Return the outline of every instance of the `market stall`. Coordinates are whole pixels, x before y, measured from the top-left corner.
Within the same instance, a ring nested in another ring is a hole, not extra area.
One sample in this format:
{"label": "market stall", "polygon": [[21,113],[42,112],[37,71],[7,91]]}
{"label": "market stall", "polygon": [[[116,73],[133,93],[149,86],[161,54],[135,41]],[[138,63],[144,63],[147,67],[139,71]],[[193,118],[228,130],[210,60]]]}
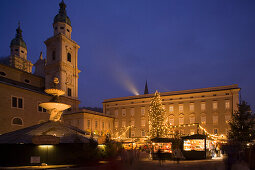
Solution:
{"label": "market stall", "polygon": [[183,154],[186,159],[204,159],[211,158],[211,153],[214,151],[215,147],[215,141],[209,138],[206,135],[196,134],[195,135],[187,136],[182,137],[183,145]]}
{"label": "market stall", "polygon": [[159,159],[159,151],[160,153],[162,158],[165,159],[171,159],[172,157],[172,141],[174,141],[170,138],[155,138],[151,139],[151,149],[152,159]]}

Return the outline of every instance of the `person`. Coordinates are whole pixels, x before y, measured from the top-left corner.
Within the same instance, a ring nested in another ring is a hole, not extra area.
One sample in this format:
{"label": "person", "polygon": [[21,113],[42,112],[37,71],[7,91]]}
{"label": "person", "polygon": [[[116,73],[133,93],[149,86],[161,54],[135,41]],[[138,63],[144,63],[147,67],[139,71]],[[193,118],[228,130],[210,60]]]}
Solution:
{"label": "person", "polygon": [[178,148],[177,147],[174,151],[174,155],[177,162],[177,164],[179,164],[181,159],[183,156],[181,150]]}
{"label": "person", "polygon": [[159,165],[162,166],[163,164],[163,160],[162,155],[163,157],[162,152],[163,151],[159,148],[157,152],[158,159],[159,161]]}

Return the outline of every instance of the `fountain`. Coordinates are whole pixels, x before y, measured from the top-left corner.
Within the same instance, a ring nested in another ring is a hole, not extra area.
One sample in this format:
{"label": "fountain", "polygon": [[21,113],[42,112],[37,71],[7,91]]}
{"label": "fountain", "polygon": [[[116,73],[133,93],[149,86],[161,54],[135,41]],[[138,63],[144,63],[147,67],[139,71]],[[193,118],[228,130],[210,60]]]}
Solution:
{"label": "fountain", "polygon": [[45,92],[53,96],[52,100],[49,101],[51,102],[40,103],[39,106],[45,109],[49,112],[50,116],[49,120],[55,122],[60,121],[61,116],[64,110],[65,110],[71,107],[72,106],[67,104],[61,103],[60,104],[59,97],[60,96],[65,94],[65,91],[61,90],[62,89],[57,89],[57,85],[59,84],[59,81],[57,77],[55,77],[53,82],[54,84],[54,88],[49,89],[45,89]]}

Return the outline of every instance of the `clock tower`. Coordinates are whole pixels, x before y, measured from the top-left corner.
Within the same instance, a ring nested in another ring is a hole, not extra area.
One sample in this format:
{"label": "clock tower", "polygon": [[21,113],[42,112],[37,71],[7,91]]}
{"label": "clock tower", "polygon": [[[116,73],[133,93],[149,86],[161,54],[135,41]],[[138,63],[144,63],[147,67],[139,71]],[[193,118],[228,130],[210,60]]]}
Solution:
{"label": "clock tower", "polygon": [[53,24],[54,35],[46,40],[45,42],[47,49],[47,62],[45,68],[45,88],[52,88],[52,81],[54,77],[57,77],[59,80],[58,88],[63,90],[66,92],[65,97],[69,98],[73,102],[72,109],[78,109],[79,100],[78,99],[78,75],[79,71],[77,65],[78,52],[79,46],[76,42],[71,39],[71,35],[72,29],[71,22],[66,12],[66,5],[63,1],[58,5],[60,6],[59,13],[55,16]]}

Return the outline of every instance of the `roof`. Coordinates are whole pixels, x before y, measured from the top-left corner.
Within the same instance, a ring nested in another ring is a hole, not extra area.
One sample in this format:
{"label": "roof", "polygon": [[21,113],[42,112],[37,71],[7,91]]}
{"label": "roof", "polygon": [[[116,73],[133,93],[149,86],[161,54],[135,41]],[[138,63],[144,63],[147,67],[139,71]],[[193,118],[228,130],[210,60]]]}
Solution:
{"label": "roof", "polygon": [[14,46],[20,46],[26,49],[27,49],[27,47],[25,41],[23,39],[22,34],[22,30],[20,29],[20,25],[16,30],[16,35],[14,39],[13,38],[10,45],[11,47]]}
{"label": "roof", "polygon": [[[160,95],[163,96],[169,96],[176,95],[189,94],[196,93],[209,92],[216,91],[227,90],[236,89],[240,89],[237,84],[232,84],[234,85],[220,86],[216,87],[202,88],[198,89],[184,90],[179,91],[161,92]],[[103,103],[119,101],[128,100],[139,99],[146,98],[150,98],[154,96],[154,94],[143,94],[145,95],[140,95],[124,97],[117,98],[107,99],[104,100]]]}
{"label": "roof", "polygon": [[32,140],[33,136],[48,135],[50,135],[55,136],[60,138],[60,143],[88,143],[90,139],[85,136],[87,134],[86,132],[75,127],[70,125],[59,122],[48,121],[43,123],[32,126],[18,130],[0,135],[0,143],[3,144],[18,144],[22,143],[27,144],[32,143]]}
{"label": "roof", "polygon": [[106,115],[103,113],[90,110],[86,109],[81,109],[80,111],[76,112],[68,113],[64,113],[64,115],[70,115],[77,114],[81,114],[85,113],[95,115],[106,117],[110,118],[114,118],[114,117],[107,115]]}
{"label": "roof", "polygon": [[66,13],[66,5],[63,0],[61,1],[63,2],[59,3],[59,7],[60,5],[59,13],[55,16],[54,21],[54,23],[60,22],[65,23],[71,26],[71,22],[69,18]]}

